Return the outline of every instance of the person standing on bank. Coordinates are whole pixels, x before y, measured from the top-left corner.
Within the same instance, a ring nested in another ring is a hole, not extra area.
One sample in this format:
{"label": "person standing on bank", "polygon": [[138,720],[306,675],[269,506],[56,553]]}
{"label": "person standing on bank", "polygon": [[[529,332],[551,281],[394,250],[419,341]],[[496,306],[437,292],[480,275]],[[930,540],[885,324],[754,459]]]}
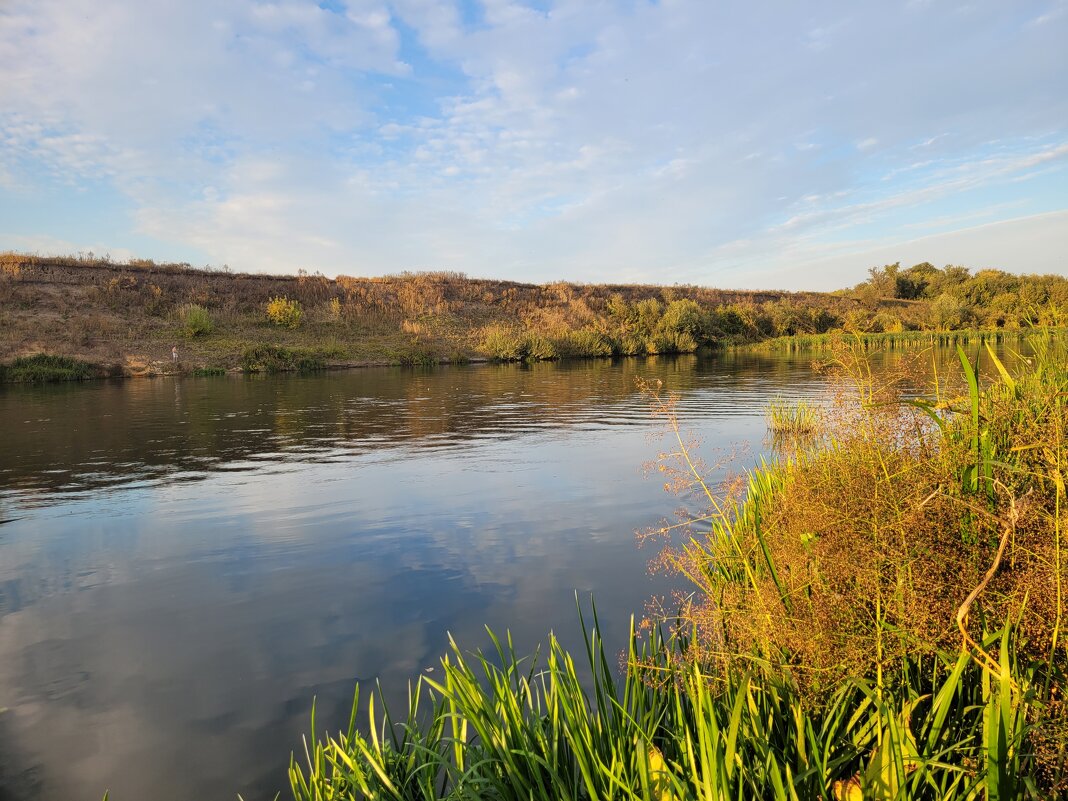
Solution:
{"label": "person standing on bank", "polygon": [[176,345],[172,347],[172,362],[177,365],[178,362],[178,350]]}

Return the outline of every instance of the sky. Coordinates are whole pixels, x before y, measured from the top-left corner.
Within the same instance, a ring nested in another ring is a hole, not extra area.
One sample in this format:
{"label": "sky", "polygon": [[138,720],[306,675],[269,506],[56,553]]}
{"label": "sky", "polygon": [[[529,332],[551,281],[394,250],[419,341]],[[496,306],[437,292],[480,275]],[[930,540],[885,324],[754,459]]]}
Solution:
{"label": "sky", "polygon": [[858,283],[872,266],[899,261],[1068,274],[1068,0],[968,2],[723,2],[716,0],[79,0],[0,0],[0,250],[141,257],[250,271],[368,275],[439,269],[520,281],[646,282],[746,288],[831,289]]}

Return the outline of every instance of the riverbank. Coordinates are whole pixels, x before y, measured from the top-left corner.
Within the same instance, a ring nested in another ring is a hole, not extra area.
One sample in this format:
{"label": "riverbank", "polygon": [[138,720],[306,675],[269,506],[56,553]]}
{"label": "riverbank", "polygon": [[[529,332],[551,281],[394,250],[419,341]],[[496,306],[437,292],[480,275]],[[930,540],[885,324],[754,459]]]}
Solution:
{"label": "riverbank", "polygon": [[[6,364],[0,362],[0,383],[45,383],[124,378],[174,376],[207,377],[256,373],[270,373],[331,371],[396,366],[429,366],[452,364],[483,364],[496,361],[547,361],[566,357],[491,358],[484,356],[455,353],[447,359],[425,354],[390,360],[349,361],[339,357],[339,352],[319,349],[297,349],[268,345],[247,347],[236,367],[190,366],[186,359],[158,360],[135,371],[119,363],[97,364],[71,357],[41,353],[18,357]],[[911,332],[907,334],[850,334],[835,332],[822,335],[774,338],[767,341],[728,346],[739,352],[770,353],[827,353],[847,340],[861,351],[913,349],[961,345],[996,344],[1065,333],[1064,328],[1045,328],[1027,331],[977,330],[954,332]],[[614,359],[621,356],[609,351],[595,354],[573,354],[570,358]]]}
{"label": "riverbank", "polygon": [[251,370],[262,364],[266,348],[275,352],[265,366],[270,369],[395,364],[426,364],[482,359],[523,360],[692,350],[715,337],[707,311],[735,306],[757,307],[789,298],[798,303],[852,307],[853,301],[828,299],[817,293],[739,292],[690,287],[592,286],[559,283],[540,285],[467,278],[461,274],[441,272],[367,278],[242,274],[141,261],[119,264],[91,258],[47,258],[0,253],[0,362],[44,352],[91,363],[109,374],[155,375],[173,372],[172,348],[178,347],[179,370]]}
{"label": "riverbank", "polygon": [[[844,330],[870,336],[928,339],[936,331],[969,329],[1011,330],[1059,323],[1068,307],[1068,282],[1056,277],[1019,277],[987,270],[972,276],[960,268],[916,272],[927,277],[922,292],[914,275],[904,289],[866,283],[835,293],[725,290],[693,286],[590,285],[561,282],[539,285],[469,278],[459,273],[435,272],[368,278],[242,274],[141,260],[120,264],[90,256],[59,258],[0,253],[0,364],[41,353],[91,364],[93,375],[137,376],[188,373],[339,368],[391,364],[418,365],[481,360],[532,361],[562,358],[684,353],[703,347],[746,346],[788,336],[794,344]],[[986,305],[993,281],[997,288],[1027,287],[1027,301],[1012,309],[1004,291]],[[938,296],[916,297],[928,290]]]}

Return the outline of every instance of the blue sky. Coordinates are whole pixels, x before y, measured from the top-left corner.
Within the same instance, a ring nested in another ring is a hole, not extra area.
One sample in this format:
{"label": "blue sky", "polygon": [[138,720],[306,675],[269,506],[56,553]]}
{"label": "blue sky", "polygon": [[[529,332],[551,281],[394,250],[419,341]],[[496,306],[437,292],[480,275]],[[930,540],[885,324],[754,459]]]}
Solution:
{"label": "blue sky", "polygon": [[376,275],[403,270],[444,269],[515,280],[622,281],[826,289],[857,283],[875,263],[925,261],[1068,274],[1068,2],[727,2],[708,0],[324,0],[320,2],[233,0],[0,0],[0,249],[130,255],[255,271]]}

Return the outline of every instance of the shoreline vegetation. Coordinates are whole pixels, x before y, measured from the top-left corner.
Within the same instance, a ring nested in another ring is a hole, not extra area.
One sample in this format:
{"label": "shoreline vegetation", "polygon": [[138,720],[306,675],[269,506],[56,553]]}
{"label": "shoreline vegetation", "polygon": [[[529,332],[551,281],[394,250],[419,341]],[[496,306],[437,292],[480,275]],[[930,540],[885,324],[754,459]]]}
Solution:
{"label": "shoreline vegetation", "polygon": [[[488,654],[469,654],[453,642],[439,677],[419,676],[403,718],[393,718],[371,699],[365,721],[357,719],[359,688],[347,729],[324,734],[312,713],[312,737],[288,769],[294,798],[441,799],[730,799],[1000,799],[1044,799],[1068,794],[1068,718],[1063,695],[1068,664],[1064,622],[1068,560],[1062,540],[1067,520],[1064,473],[1068,463],[1068,368],[1064,338],[1032,338],[1028,352],[1002,361],[987,344],[968,353],[959,345],[960,374],[935,380],[925,398],[910,392],[926,353],[885,380],[873,378],[863,346],[839,341],[831,352],[834,403],[814,418],[805,412],[805,437],[783,441],[778,453],[724,492],[714,490],[676,415],[674,398],[647,387],[653,410],[665,420],[674,451],[661,457],[660,468],[673,489],[706,508],[652,535],[664,537],[660,564],[688,579],[693,590],[675,614],[635,625],[621,661],[606,656],[594,610],[583,656],[573,657],[551,637],[545,663],[518,658],[506,636]],[[769,422],[799,418],[781,403],[769,410]],[[578,678],[576,658],[590,668],[592,687]]]}
{"label": "shoreline vegetation", "polygon": [[[748,347],[771,350],[829,350],[843,332],[872,347],[906,348],[979,341],[1068,324],[1068,279],[1058,276],[1018,276],[996,270],[971,271],[963,267],[922,264],[903,269],[898,264],[870,269],[867,281],[832,293],[724,290],[693,286],[597,285],[556,282],[542,285],[469,278],[460,273],[439,271],[370,278],[339,276],[336,280],[301,271],[295,276],[248,274],[142,260],[119,263],[90,254],[50,257],[0,252],[0,380],[37,382],[142,375],[302,371],[376,365],[425,365],[479,361],[519,361],[687,353],[703,348]],[[171,347],[178,347],[179,362],[172,362]]]}

